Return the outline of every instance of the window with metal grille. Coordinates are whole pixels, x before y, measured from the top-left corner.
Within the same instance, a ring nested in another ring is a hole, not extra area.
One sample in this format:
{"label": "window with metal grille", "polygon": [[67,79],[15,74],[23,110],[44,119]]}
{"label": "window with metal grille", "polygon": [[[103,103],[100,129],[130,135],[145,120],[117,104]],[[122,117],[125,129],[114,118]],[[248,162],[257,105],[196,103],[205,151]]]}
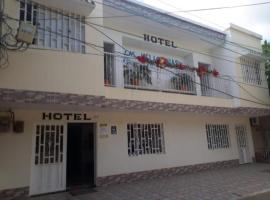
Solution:
{"label": "window with metal grille", "polygon": [[128,152],[129,156],[136,156],[146,154],[164,154],[165,152],[165,144],[164,139],[163,124],[139,124],[135,123],[133,124],[127,124],[128,146]]}
{"label": "window with metal grille", "polygon": [[63,11],[59,10],[54,10],[35,3],[28,0],[20,0],[20,21],[27,21],[37,26],[37,32],[34,44],[39,47],[53,49],[59,49],[72,52],[76,52],[85,53],[85,17],[83,16],[67,13]]}
{"label": "window with metal grille", "polygon": [[206,124],[206,130],[208,146],[208,150],[209,149],[215,150],[213,149],[229,148],[230,146],[229,127],[229,125],[223,124]]}
{"label": "window with metal grille", "polygon": [[261,85],[262,83],[262,78],[261,73],[260,62],[256,60],[251,58],[244,57],[240,59],[241,67],[243,76],[243,80],[247,83]]}
{"label": "window with metal grille", "polygon": [[63,158],[64,132],[64,126],[62,125],[38,125],[36,126],[35,139],[35,165],[44,164],[60,163],[63,162]]}

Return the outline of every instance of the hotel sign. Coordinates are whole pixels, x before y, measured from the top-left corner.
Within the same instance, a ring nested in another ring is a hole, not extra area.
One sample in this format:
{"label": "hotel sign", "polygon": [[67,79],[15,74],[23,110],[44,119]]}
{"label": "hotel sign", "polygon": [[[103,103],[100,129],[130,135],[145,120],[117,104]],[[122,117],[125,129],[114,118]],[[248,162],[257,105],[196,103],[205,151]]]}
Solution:
{"label": "hotel sign", "polygon": [[156,44],[160,44],[160,45],[174,48],[178,48],[177,47],[174,42],[175,41],[173,41],[166,39],[155,36],[150,35],[146,34],[144,34],[144,41],[150,42]]}
{"label": "hotel sign", "polygon": [[88,121],[92,119],[85,113],[59,113],[55,112],[57,113],[47,112],[49,113],[43,112],[42,115],[42,120],[59,120],[76,121]]}

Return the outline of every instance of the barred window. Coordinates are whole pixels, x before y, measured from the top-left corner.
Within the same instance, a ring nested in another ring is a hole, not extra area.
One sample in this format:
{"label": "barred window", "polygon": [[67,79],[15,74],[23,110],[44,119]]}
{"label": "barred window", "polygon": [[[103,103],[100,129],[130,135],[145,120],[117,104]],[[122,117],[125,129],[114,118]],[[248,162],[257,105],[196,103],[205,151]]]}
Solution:
{"label": "barred window", "polygon": [[247,83],[261,85],[262,83],[262,78],[261,73],[260,62],[256,60],[251,58],[244,57],[240,59],[241,67],[243,76],[243,80]]}
{"label": "barred window", "polygon": [[27,21],[37,26],[37,33],[34,42],[38,47],[55,49],[59,49],[72,52],[76,52],[85,53],[85,17],[83,16],[68,13],[58,10],[53,10],[28,0],[20,0],[20,21]]}
{"label": "barred window", "polygon": [[127,125],[128,145],[128,152],[129,156],[136,156],[146,154],[164,154],[165,152],[164,134],[163,129],[163,124],[139,124],[133,123],[135,124],[129,124]]}
{"label": "barred window", "polygon": [[229,148],[230,146],[229,127],[229,125],[221,124],[206,124],[206,130],[208,146],[208,149],[215,150],[213,149]]}

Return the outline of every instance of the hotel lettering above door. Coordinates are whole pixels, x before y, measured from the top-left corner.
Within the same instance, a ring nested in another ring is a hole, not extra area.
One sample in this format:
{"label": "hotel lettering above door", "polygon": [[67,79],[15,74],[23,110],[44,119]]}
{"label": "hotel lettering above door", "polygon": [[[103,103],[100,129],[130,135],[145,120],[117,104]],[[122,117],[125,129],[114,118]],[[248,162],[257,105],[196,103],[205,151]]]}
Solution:
{"label": "hotel lettering above door", "polygon": [[59,113],[55,112],[57,113],[47,112],[49,113],[44,112],[43,114],[42,112],[42,120],[59,120],[57,121],[61,120],[74,121],[89,121],[92,119],[85,113]]}

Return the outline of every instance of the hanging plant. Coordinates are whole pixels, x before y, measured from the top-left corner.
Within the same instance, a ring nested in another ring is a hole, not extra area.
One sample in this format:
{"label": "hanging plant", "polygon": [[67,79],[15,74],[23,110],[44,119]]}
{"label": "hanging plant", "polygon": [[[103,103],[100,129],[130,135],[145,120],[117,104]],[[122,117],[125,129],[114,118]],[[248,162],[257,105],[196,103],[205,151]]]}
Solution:
{"label": "hanging plant", "polygon": [[136,57],[136,58],[140,63],[145,64],[156,65],[156,67],[163,69],[166,67],[174,68],[176,69],[183,70],[196,71],[198,76],[201,77],[205,75],[210,74],[214,76],[214,77],[218,77],[219,76],[219,72],[216,69],[212,70],[208,69],[204,66],[199,66],[198,68],[187,65],[185,65],[181,63],[170,63],[168,59],[164,57],[158,57],[155,59],[151,59],[149,58],[145,55],[141,55]]}
{"label": "hanging plant", "polygon": [[159,57],[155,60],[157,61],[155,62],[157,67],[161,68],[165,68],[168,64],[168,59],[167,59],[163,57]]}
{"label": "hanging plant", "polygon": [[200,77],[207,74],[207,72],[208,72],[206,67],[202,66],[199,66],[196,71],[197,71],[198,76]]}
{"label": "hanging plant", "polygon": [[144,55],[140,55],[142,56],[137,56],[136,59],[143,64],[149,63],[148,62],[148,58]]}
{"label": "hanging plant", "polygon": [[219,73],[215,68],[212,72],[212,73],[214,77],[218,77],[219,75]]}

